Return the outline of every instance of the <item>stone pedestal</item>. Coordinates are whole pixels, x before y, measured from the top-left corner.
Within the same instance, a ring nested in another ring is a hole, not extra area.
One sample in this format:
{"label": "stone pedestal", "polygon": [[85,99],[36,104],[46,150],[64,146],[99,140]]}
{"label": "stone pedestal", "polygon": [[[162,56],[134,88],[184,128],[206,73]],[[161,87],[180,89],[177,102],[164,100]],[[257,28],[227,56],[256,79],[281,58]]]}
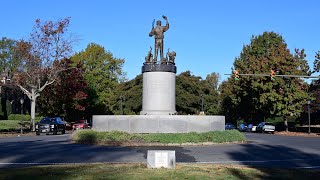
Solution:
{"label": "stone pedestal", "polygon": [[198,132],[219,131],[223,131],[225,128],[225,116],[210,116],[188,115],[93,115],[93,129],[97,131],[121,131],[131,133],[181,133]]}
{"label": "stone pedestal", "polygon": [[175,95],[176,77],[175,72],[176,74],[176,66],[173,64],[146,64],[142,67],[143,79],[143,85],[142,110],[139,115],[172,115],[176,114],[175,105]]}

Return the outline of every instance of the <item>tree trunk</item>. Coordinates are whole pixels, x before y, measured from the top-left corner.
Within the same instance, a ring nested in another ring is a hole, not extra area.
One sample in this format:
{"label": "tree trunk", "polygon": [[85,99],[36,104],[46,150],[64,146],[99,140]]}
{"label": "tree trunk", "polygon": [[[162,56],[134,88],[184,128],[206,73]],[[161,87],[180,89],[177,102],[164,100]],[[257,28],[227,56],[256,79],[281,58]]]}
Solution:
{"label": "tree trunk", "polygon": [[32,127],[31,126],[32,131],[35,131],[35,114],[36,100],[36,96],[35,91],[33,88],[31,91],[31,100],[30,98],[31,102],[31,125]]}
{"label": "tree trunk", "polygon": [[287,115],[286,117],[285,115],[284,120],[285,131],[288,132],[288,128]]}

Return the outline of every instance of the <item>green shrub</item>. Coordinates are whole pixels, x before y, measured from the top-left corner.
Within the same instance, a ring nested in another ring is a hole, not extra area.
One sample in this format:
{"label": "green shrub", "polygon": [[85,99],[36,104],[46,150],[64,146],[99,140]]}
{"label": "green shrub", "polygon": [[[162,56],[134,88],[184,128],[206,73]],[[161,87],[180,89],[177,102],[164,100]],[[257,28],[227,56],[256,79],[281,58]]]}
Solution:
{"label": "green shrub", "polygon": [[95,131],[91,130],[81,130],[77,131],[77,133],[73,134],[72,138],[79,143],[88,143],[93,144],[97,142],[98,140],[98,135],[99,133]]}
{"label": "green shrub", "polygon": [[[21,120],[25,121],[29,121],[31,120],[31,116],[30,115],[20,114],[11,114],[8,116],[8,120],[17,120],[21,121]],[[40,116],[36,116],[35,118],[35,122],[38,122],[44,117]]]}
{"label": "green shrub", "polygon": [[11,114],[8,116],[8,120],[17,120],[22,121],[20,120],[26,121],[30,121],[31,117],[30,115],[18,114]]}
{"label": "green shrub", "polygon": [[221,131],[214,131],[202,133],[191,132],[189,133],[177,133],[173,134],[169,133],[144,134],[132,134],[124,132],[117,131],[107,132],[99,132],[92,130],[81,130],[74,133],[72,138],[75,142],[84,143],[110,142],[137,142],[135,141],[144,142],[148,142],[153,143],[151,142],[168,143],[193,143],[208,142],[219,143],[228,142],[245,141],[246,139],[244,135],[237,130]]}
{"label": "green shrub", "polygon": [[[42,116],[36,116],[35,118],[35,122],[40,122],[40,120],[44,117]],[[31,118],[30,117],[30,119],[31,119]]]}
{"label": "green shrub", "polygon": [[[0,120],[0,131],[13,131],[17,130],[21,128],[20,121],[14,120]],[[30,121],[23,121],[27,123]]]}

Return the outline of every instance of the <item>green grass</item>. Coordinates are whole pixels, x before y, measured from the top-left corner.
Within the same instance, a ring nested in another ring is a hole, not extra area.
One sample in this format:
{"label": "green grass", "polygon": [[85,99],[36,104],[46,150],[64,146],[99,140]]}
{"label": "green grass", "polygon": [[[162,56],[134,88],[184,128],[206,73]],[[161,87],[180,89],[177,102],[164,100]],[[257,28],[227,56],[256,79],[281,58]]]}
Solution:
{"label": "green grass", "polygon": [[76,165],[65,165],[45,166],[11,169],[0,169],[0,179],[22,179],[26,180],[47,179],[45,180],[74,179],[84,180],[91,179],[131,179],[136,180],[145,179],[229,179],[243,179],[294,179],[317,179],[320,175],[320,170],[297,170],[297,169],[251,168],[238,166],[214,165],[206,165],[190,164],[186,165],[182,164],[176,166],[176,169],[147,169],[144,164],[98,164]]}
{"label": "green grass", "polygon": [[80,143],[90,143],[95,144],[93,143],[116,142],[134,142],[157,143],[179,143],[177,144],[186,143],[194,143],[211,142],[216,143],[245,141],[246,139],[244,135],[237,130],[223,131],[214,131],[203,133],[198,133],[194,132],[188,133],[170,133],[140,134],[131,134],[124,132],[115,131],[109,132],[99,132],[92,130],[81,130],[75,132],[72,137],[73,141]]}

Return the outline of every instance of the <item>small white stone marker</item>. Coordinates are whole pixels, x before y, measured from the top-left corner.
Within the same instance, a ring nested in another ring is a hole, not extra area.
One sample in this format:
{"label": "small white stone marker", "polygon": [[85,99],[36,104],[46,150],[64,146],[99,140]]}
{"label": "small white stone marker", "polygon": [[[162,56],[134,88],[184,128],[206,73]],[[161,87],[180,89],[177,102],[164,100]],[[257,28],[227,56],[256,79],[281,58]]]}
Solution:
{"label": "small white stone marker", "polygon": [[150,168],[175,168],[176,161],[175,158],[175,151],[165,150],[148,150],[147,157],[147,167]]}

